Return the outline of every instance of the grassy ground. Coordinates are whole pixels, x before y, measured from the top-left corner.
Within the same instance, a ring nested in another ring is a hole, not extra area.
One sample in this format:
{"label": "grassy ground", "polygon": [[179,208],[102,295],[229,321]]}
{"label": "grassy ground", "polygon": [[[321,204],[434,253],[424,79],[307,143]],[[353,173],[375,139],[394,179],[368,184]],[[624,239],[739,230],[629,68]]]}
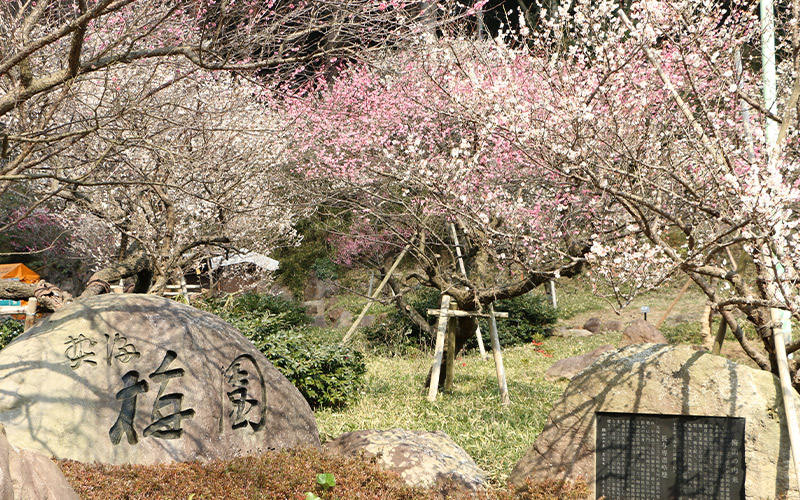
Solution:
{"label": "grassy ground", "polygon": [[[544,380],[543,375],[554,361],[588,352],[603,344],[618,345],[621,335],[617,333],[581,338],[548,337],[541,345],[518,346],[504,351],[504,361],[512,404],[506,407],[500,406],[494,362],[483,362],[475,352],[458,359],[455,375],[455,391],[441,395],[435,403],[426,402],[423,384],[431,363],[431,355],[422,353],[409,357],[391,357],[368,356],[367,387],[358,402],[343,410],[316,412],[316,418],[323,441],[334,438],[345,432],[366,429],[385,429],[397,427],[413,430],[442,430],[471,455],[480,467],[487,471],[495,484],[503,484],[514,465],[533,443],[542,429],[551,408],[566,386],[566,382],[551,383]],[[602,299],[592,295],[588,283],[581,280],[565,280],[557,284],[559,326],[579,329],[589,317],[596,316],[608,319],[620,319],[624,324],[643,317],[640,307],[646,305],[651,309],[647,319],[654,323],[664,318],[662,330],[672,343],[701,344],[699,319],[706,301],[698,289],[689,288],[669,314],[665,315],[684,283],[676,283],[637,297],[631,305],[618,314]],[[742,357],[738,346],[730,335],[725,346],[733,357]]]}
{"label": "grassy ground", "polygon": [[620,334],[579,339],[549,338],[541,346],[529,345],[506,349],[503,354],[508,386],[512,404],[504,407],[500,404],[494,362],[484,361],[475,353],[460,357],[456,366],[454,392],[441,395],[434,404],[428,402],[423,391],[423,384],[431,363],[430,357],[421,354],[410,358],[369,356],[368,361],[367,388],[357,403],[341,411],[324,410],[315,413],[322,440],[334,438],[345,432],[366,429],[387,429],[397,427],[412,430],[442,430],[473,457],[479,466],[486,470],[495,484],[502,484],[515,464],[532,444],[540,431],[552,406],[566,387],[566,383],[550,383],[543,379],[544,372],[556,360],[589,351],[602,344],[618,342]]}

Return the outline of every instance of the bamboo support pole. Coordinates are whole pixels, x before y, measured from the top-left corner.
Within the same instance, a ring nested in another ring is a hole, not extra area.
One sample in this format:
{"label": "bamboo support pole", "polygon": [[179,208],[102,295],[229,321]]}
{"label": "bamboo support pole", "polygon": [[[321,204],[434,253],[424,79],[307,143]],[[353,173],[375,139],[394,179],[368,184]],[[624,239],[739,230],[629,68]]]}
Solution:
{"label": "bamboo support pole", "polygon": [[446,331],[449,320],[448,312],[451,299],[449,295],[443,294],[442,299],[439,319],[438,321],[437,332],[435,344],[434,361],[431,372],[429,389],[427,399],[431,402],[435,402],[438,390],[438,383],[440,375],[443,351],[444,347]]}
{"label": "bamboo support pole", "polygon": [[26,331],[34,325],[38,302],[35,297],[28,298],[28,302],[25,315],[25,319],[24,330]]}
{"label": "bamboo support pole", "polygon": [[794,390],[791,385],[791,381],[785,344],[783,328],[779,327],[773,328],[773,332],[776,355],[782,392],[783,401],[790,441],[790,444],[796,477],[800,480],[800,431],[798,431],[798,423],[795,403]]}
{"label": "bamboo support pole", "polygon": [[489,321],[490,327],[490,333],[495,364],[502,404],[506,405],[510,403],[502,356],[496,322],[494,315],[494,309],[493,304],[489,304],[489,309],[492,316]]}
{"label": "bamboo support pole", "polygon": [[[446,336],[447,344],[445,370],[445,378],[444,391],[449,392],[453,391],[454,385],[455,355],[456,342],[457,320],[454,316],[448,316]],[[458,305],[454,302],[450,302],[450,308],[453,309]]]}
{"label": "bamboo support pole", "polygon": [[370,299],[364,307],[343,338],[341,342],[342,344],[347,343],[356,329],[367,313],[373,302],[377,299],[393,273],[406,254],[410,247],[410,245],[406,245],[389,270]]}
{"label": "bamboo support pole", "polygon": [[[454,224],[450,222],[451,233],[456,250],[457,259],[460,270],[465,279],[468,279],[466,269],[464,264],[462,251]],[[476,330],[476,334],[480,355],[484,361],[488,360],[488,356],[483,341],[480,326],[477,326]]]}
{"label": "bamboo support pole", "polygon": [[655,327],[659,329],[666,319],[678,302],[686,292],[691,284],[693,280],[689,279],[680,291],[679,293],[667,309]]}

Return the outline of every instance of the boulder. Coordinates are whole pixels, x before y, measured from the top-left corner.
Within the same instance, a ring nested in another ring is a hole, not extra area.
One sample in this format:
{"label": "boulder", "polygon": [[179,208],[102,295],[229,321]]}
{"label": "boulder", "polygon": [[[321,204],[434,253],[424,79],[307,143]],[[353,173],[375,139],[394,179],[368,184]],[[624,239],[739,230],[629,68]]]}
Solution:
{"label": "boulder", "polygon": [[469,455],[443,432],[408,431],[401,429],[391,430],[368,430],[346,433],[324,445],[326,449],[343,456],[355,456],[363,453],[376,459],[378,464],[385,469],[397,472],[409,486],[439,489],[441,493],[456,492],[474,492],[486,490],[488,475],[477,466]]}
{"label": "boulder", "polygon": [[602,333],[617,332],[622,332],[624,328],[624,324],[619,320],[604,320],[602,327]]}
{"label": "boulder", "polygon": [[637,344],[653,343],[656,344],[666,344],[669,342],[660,331],[656,329],[653,325],[643,319],[638,319],[634,321],[623,330],[623,335],[620,344],[621,346]]}
{"label": "boulder", "polygon": [[319,316],[324,316],[325,312],[326,305],[324,300],[309,300],[303,302],[302,305],[306,309],[306,313],[310,316],[314,317]]}
{"label": "boulder", "polygon": [[745,490],[747,499],[776,498],[789,494],[789,498],[797,498],[796,478],[790,463],[789,443],[785,429],[785,418],[779,382],[771,373],[736,364],[721,357],[698,351],[689,346],[646,345],[629,346],[608,354],[574,377],[550,413],[544,428],[532,447],[516,465],[508,479],[511,484],[520,485],[527,476],[536,481],[546,479],[584,479],[594,491],[596,412],[611,412],[677,415],[694,415],[745,418]]}
{"label": "boulder", "polygon": [[591,331],[583,329],[567,329],[562,331],[560,336],[568,338],[576,337],[579,338],[584,337],[588,337],[594,335]]}
{"label": "boulder", "polygon": [[378,316],[370,314],[368,314],[364,316],[359,324],[359,327],[364,328],[371,326],[376,323]]}
{"label": "boulder", "polygon": [[319,446],[314,415],[298,390],[238,331],[214,315],[165,298],[136,294],[108,294],[81,300],[63,308],[0,351],[0,418],[12,444],[53,456],[86,462],[150,464],[177,461],[222,459],[300,445]]}
{"label": "boulder", "polygon": [[613,332],[623,330],[623,323],[618,320],[606,320],[596,317],[591,317],[585,323],[582,329],[592,332],[593,334]]}
{"label": "boulder", "polygon": [[343,310],[336,320],[334,324],[334,328],[344,328],[349,327],[352,323],[354,319],[353,314],[347,310]]}
{"label": "boulder", "polygon": [[593,333],[600,333],[602,329],[603,320],[597,317],[589,318],[584,324],[582,329],[587,330]]}
{"label": "boulder", "polygon": [[278,297],[287,301],[293,301],[294,297],[290,289],[284,285],[277,283],[272,283],[268,290],[268,294]]}
{"label": "boulder", "polygon": [[28,450],[16,451],[9,443],[3,428],[0,424],[0,500],[79,500],[79,496],[73,490],[57,465],[49,458],[41,454]]}
{"label": "boulder", "polygon": [[318,278],[315,272],[312,271],[309,276],[303,294],[304,300],[308,301],[321,300],[329,298],[335,295],[338,290],[338,286],[330,280],[323,280]]}
{"label": "boulder", "polygon": [[589,353],[560,360],[554,363],[545,373],[544,378],[549,381],[569,380],[593,363],[604,353],[615,350],[615,347],[609,344],[606,344],[601,346]]}

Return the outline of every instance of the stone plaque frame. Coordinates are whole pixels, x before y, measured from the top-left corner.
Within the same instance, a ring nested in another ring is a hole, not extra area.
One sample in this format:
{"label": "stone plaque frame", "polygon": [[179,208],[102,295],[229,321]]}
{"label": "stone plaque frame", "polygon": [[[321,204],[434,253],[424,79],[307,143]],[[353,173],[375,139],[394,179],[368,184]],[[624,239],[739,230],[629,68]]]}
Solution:
{"label": "stone plaque frame", "polygon": [[603,497],[607,500],[744,500],[745,463],[744,448],[745,418],[732,417],[596,412],[596,499]]}

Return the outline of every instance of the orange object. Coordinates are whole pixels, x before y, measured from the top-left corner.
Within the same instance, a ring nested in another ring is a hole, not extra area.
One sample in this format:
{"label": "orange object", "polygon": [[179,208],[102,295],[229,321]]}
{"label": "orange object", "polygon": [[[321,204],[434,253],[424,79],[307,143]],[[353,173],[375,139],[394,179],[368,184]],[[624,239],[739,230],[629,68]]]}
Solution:
{"label": "orange object", "polygon": [[0,279],[15,279],[26,283],[35,284],[40,280],[40,276],[23,264],[19,263],[12,264],[0,264]]}

